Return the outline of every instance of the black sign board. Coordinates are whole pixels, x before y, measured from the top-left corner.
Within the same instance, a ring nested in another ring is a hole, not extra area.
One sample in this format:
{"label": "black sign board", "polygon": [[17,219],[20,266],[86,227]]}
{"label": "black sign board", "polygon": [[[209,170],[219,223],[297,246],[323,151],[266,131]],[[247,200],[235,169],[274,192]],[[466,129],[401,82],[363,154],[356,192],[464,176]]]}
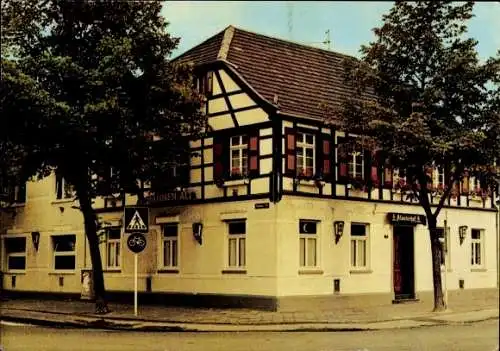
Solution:
{"label": "black sign board", "polygon": [[317,230],[317,221],[309,220],[300,220],[299,223],[299,233],[302,234],[316,234]]}
{"label": "black sign board", "polygon": [[129,207],[125,207],[124,214],[124,221],[125,225],[124,232],[127,233],[147,233],[149,230],[149,208],[145,207],[138,207],[133,206]]}
{"label": "black sign board", "polygon": [[146,239],[144,235],[140,233],[133,233],[128,237],[127,241],[127,245],[130,250],[134,253],[139,253],[143,251],[145,249],[146,245]]}
{"label": "black sign board", "polygon": [[389,222],[393,224],[406,225],[414,225],[421,224],[425,225],[426,223],[426,217],[423,215],[414,214],[396,213],[390,213],[388,214]]}
{"label": "black sign board", "polygon": [[268,206],[270,206],[268,202],[264,203],[256,203],[254,206],[255,209],[266,209],[270,207]]}

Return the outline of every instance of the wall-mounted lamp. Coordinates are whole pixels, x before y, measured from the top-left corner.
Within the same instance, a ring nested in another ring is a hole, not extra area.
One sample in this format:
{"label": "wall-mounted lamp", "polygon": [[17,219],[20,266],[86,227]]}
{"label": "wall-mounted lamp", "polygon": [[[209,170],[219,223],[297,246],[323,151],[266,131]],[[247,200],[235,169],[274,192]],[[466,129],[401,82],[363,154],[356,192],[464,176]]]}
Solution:
{"label": "wall-mounted lamp", "polygon": [[202,227],[203,227],[202,223],[193,223],[192,227],[193,229],[193,236],[196,241],[201,245],[202,243]]}
{"label": "wall-mounted lamp", "polygon": [[40,238],[40,233],[38,232],[31,232],[31,234],[33,245],[35,249],[35,251],[38,251]]}
{"label": "wall-mounted lamp", "polygon": [[460,245],[462,245],[466,237],[467,229],[469,227],[465,226],[460,226],[459,229],[459,239]]}
{"label": "wall-mounted lamp", "polygon": [[334,225],[335,243],[337,244],[342,236],[343,236],[344,228],[344,221],[336,221],[335,220]]}

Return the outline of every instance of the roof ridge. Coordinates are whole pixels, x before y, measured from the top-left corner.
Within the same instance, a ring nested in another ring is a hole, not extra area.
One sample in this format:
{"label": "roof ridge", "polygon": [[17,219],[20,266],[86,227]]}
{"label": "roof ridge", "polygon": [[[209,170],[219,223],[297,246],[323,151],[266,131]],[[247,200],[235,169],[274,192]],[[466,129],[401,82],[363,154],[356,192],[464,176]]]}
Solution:
{"label": "roof ridge", "polygon": [[227,28],[232,27],[233,29],[234,30],[244,32],[258,36],[267,38],[282,42],[283,43],[290,44],[303,47],[307,49],[311,49],[331,54],[335,54],[338,55],[353,58],[357,58],[354,56],[350,55],[339,52],[338,51],[328,50],[316,47],[295,41],[284,39],[274,36],[260,33],[240,28],[242,27],[236,27],[231,25]]}
{"label": "roof ridge", "polygon": [[211,40],[218,35],[219,35],[224,32],[231,28],[234,30],[234,26],[230,25],[228,26],[222,30],[210,36],[204,40],[200,43],[191,48],[175,57],[170,60],[172,62],[177,60],[185,56],[199,47],[203,45],[207,42]]}
{"label": "roof ridge", "polygon": [[227,56],[234,33],[235,28],[231,25],[225,29],[224,34],[217,57],[217,59],[223,59],[223,60],[227,59]]}

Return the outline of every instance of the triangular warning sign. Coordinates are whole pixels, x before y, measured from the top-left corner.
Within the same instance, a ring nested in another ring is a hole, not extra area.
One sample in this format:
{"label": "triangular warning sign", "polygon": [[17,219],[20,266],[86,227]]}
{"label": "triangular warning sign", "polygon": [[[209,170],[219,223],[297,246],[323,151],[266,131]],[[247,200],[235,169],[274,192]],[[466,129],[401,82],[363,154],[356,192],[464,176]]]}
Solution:
{"label": "triangular warning sign", "polygon": [[146,225],[143,220],[139,214],[137,210],[136,210],[132,218],[127,226],[127,230],[146,230],[148,229]]}

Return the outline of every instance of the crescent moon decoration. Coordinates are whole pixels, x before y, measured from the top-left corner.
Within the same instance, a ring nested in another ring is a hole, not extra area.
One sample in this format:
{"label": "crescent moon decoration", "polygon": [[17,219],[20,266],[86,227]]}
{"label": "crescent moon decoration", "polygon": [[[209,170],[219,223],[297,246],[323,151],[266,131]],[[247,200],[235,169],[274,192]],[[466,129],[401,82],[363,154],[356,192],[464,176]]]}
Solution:
{"label": "crescent moon decoration", "polygon": [[304,223],[303,225],[303,229],[302,227],[304,233],[308,233],[307,227],[308,223]]}

